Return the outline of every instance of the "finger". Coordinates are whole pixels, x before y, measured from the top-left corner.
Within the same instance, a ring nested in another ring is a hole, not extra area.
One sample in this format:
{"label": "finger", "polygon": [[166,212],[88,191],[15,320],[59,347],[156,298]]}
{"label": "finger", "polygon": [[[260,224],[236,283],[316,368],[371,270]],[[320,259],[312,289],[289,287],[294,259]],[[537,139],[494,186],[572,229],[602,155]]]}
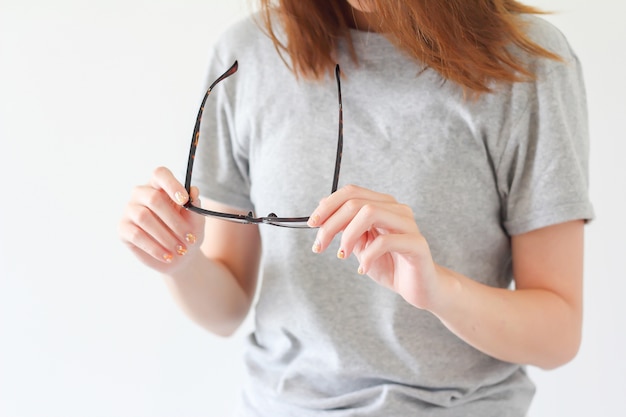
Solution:
{"label": "finger", "polygon": [[171,263],[174,259],[174,251],[167,249],[167,245],[163,245],[150,234],[136,224],[130,221],[123,221],[120,225],[120,234],[121,238],[136,254],[143,253],[140,257],[143,261],[147,261],[146,256],[150,257],[153,260],[152,265],[156,260],[160,264],[166,264]]}
{"label": "finger", "polygon": [[374,263],[383,256],[387,254],[395,254],[415,259],[417,264],[418,260],[428,259],[429,249],[425,238],[420,233],[413,233],[409,234],[381,234],[371,241],[358,253],[359,267],[358,273],[367,274]]}
{"label": "finger", "polygon": [[152,256],[145,252],[141,249],[132,245],[128,244],[128,246],[135,256],[145,265],[146,265],[152,269],[156,270],[160,272],[165,272],[171,263],[161,261],[156,259]]}
{"label": "finger", "polygon": [[[359,223],[364,223],[369,217],[371,213],[380,213],[378,217],[384,217],[382,213],[395,213],[399,215],[405,212],[401,204],[377,201],[353,199],[346,202],[329,217],[324,222],[319,228],[313,248],[315,252],[321,252],[327,248],[337,234],[345,230],[357,217],[361,219]],[[338,257],[343,258],[349,256],[349,252],[338,252]]]}
{"label": "finger", "polygon": [[[134,210],[129,210],[132,220],[138,225],[142,226],[140,216],[146,216],[146,220],[153,224],[149,217],[151,213],[165,226],[170,229],[173,235],[177,236],[184,241],[188,234],[195,235],[200,229],[202,220],[197,218],[199,216],[190,216],[186,210],[176,204],[174,204],[165,191],[153,188],[150,186],[136,187],[132,197],[134,204]],[[149,212],[147,211],[140,207],[145,207]]]}
{"label": "finger", "polygon": [[150,184],[153,188],[165,191],[171,200],[182,206],[187,203],[189,196],[183,185],[179,182],[168,168],[164,167],[158,167],[154,171],[150,181]]}
{"label": "finger", "polygon": [[342,234],[339,252],[340,257],[347,257],[351,254],[363,235],[373,230],[384,231],[380,234],[404,234],[419,233],[412,211],[408,206],[401,204],[375,204],[369,203],[361,207],[344,229]]}
{"label": "finger", "polygon": [[202,206],[199,196],[199,190],[196,186],[192,186],[190,190],[190,198],[193,206],[200,207]]}
{"label": "finger", "polygon": [[[188,232],[184,232],[185,241],[190,245],[196,243],[197,239],[203,237],[206,218],[202,215],[200,215],[189,210],[184,210],[180,213],[188,226]],[[192,205],[198,207],[202,207],[202,202],[199,197],[199,189],[196,187],[191,187],[190,192],[190,200]],[[176,232],[180,234],[180,231]]]}
{"label": "finger", "polygon": [[322,225],[331,215],[348,201],[356,199],[361,200],[395,203],[395,199],[389,195],[376,192],[354,185],[348,185],[338,190],[329,196],[321,200],[318,206],[311,215],[308,224],[311,227],[316,227]]}
{"label": "finger", "polygon": [[136,204],[128,207],[126,217],[130,222],[148,235],[151,239],[155,241],[170,254],[184,255],[187,251],[187,244],[195,243],[195,236],[192,238],[193,233],[176,233],[166,224],[162,220],[151,208],[143,205]]}

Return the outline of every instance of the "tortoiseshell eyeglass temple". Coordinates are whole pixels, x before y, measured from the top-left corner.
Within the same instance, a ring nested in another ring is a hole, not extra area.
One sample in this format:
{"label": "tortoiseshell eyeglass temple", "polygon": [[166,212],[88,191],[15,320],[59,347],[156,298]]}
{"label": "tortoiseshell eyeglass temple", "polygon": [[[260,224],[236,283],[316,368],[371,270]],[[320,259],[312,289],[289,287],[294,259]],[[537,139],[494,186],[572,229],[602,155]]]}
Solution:
{"label": "tortoiseshell eyeglass temple", "polygon": [[[263,217],[257,217],[251,212],[246,215],[218,212],[205,209],[192,205],[191,199],[183,206],[188,210],[202,215],[209,216],[233,222],[248,224],[266,224],[290,228],[310,228],[307,224],[309,217],[280,217],[273,213]],[[236,73],[238,69],[238,63],[236,60],[232,66],[211,84],[204,96],[197,115],[192,137],[187,166],[185,182],[186,193],[190,193],[192,174],[196,151],[198,146],[201,122],[205,104],[211,92],[216,85],[225,79]],[[331,190],[331,194],[337,190],[342,156],[343,142],[343,115],[339,64],[335,66],[335,75],[337,86],[339,110],[339,117],[337,147],[333,180]]]}

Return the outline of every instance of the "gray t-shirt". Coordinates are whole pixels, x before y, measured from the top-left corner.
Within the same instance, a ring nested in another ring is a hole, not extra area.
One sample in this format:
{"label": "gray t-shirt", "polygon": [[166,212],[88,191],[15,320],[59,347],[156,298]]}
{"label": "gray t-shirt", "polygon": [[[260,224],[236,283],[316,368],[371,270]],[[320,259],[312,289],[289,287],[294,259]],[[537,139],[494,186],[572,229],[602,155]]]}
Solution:
{"label": "gray t-shirt", "polygon": [[[431,70],[420,72],[421,67],[401,53],[383,35],[352,31],[360,64],[354,65],[344,44],[337,57],[343,73],[344,147],[339,186],[351,183],[389,194],[412,208],[418,225],[428,241],[436,262],[485,284],[505,288],[512,284],[510,236],[561,222],[594,216],[587,192],[588,136],[584,88],[579,63],[562,34],[543,20],[528,15],[528,32],[535,41],[564,57],[564,63],[527,57],[538,81],[497,86],[497,90],[474,101],[465,99],[460,88]],[[356,259],[337,260],[337,241],[321,256],[310,251],[316,232],[262,225],[262,282],[255,307],[255,327],[248,339],[245,361],[248,375],[238,413],[243,416],[406,416],[519,417],[525,415],[535,389],[522,366],[497,360],[471,347],[446,329],[437,318],[406,303],[400,296],[357,274]],[[208,81],[212,81],[238,59],[239,71],[213,89],[205,109],[193,181],[203,196],[262,215],[272,212],[285,217],[307,216],[331,190],[337,139],[338,106],[335,81],[330,75],[322,83],[295,77],[281,59],[270,40],[250,18],[233,25],[221,38],[212,51]]]}

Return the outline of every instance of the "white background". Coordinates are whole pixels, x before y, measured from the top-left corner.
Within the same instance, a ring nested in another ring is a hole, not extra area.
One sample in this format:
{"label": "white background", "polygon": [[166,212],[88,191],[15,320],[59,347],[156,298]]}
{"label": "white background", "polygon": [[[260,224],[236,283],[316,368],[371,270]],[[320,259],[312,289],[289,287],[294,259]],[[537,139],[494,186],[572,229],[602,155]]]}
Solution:
{"label": "white background", "polygon": [[[243,331],[228,340],[211,336],[189,322],[175,306],[159,277],[135,260],[117,238],[117,224],[133,185],[146,182],[155,166],[166,165],[179,171],[184,165],[207,62],[207,48],[227,25],[248,11],[246,1],[102,0],[0,0],[0,341],[0,417],[121,417],[226,416],[233,405],[242,374],[240,359]],[[626,118],[626,38],[626,3],[612,0],[535,0],[535,5],[559,12],[548,18],[566,34],[583,62],[588,88],[592,142],[591,166],[592,196],[598,219],[587,228],[585,333],[580,355],[571,363],[550,373],[531,369],[539,388],[530,416],[626,416],[624,397],[626,386],[626,313],[624,268],[626,225],[626,150],[623,125]]]}

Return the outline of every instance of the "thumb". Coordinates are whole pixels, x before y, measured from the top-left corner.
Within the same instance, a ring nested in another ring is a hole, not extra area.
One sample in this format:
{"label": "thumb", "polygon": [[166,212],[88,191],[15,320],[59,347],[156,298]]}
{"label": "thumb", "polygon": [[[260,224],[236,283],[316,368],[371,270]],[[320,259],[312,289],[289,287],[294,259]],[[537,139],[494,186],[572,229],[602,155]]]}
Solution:
{"label": "thumb", "polygon": [[201,207],[201,202],[199,196],[199,190],[196,186],[191,186],[190,191],[190,200],[193,205],[197,207]]}

